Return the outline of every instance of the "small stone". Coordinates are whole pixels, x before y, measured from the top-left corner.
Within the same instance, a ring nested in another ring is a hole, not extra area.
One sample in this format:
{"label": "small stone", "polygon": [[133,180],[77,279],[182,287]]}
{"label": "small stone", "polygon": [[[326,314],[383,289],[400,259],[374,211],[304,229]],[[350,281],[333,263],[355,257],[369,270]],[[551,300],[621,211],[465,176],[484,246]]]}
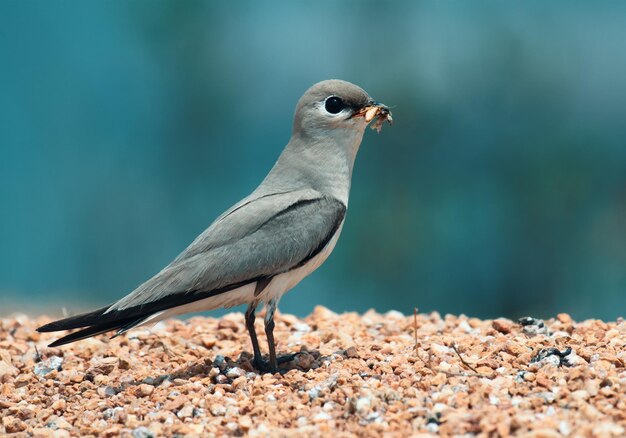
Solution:
{"label": "small stone", "polygon": [[400,312],[395,310],[391,310],[387,312],[384,315],[386,319],[399,320],[401,320],[405,318],[404,314],[403,314]]}
{"label": "small stone", "polygon": [[115,395],[116,395],[116,393],[115,389],[110,386],[102,386],[98,387],[97,392],[100,397],[111,397]]}
{"label": "small stone", "polygon": [[120,361],[119,357],[111,356],[109,357],[104,357],[99,360],[99,362],[105,365],[110,365],[114,366],[118,364]]}
{"label": "small stone", "polygon": [[573,366],[568,360],[568,358],[572,352],[572,348],[568,347],[564,351],[560,351],[556,348],[548,348],[542,349],[531,359],[530,364],[537,364],[538,366],[542,366],[546,364],[557,366]]}
{"label": "small stone", "polygon": [[329,413],[325,412],[319,412],[313,417],[313,421],[316,422],[327,421],[332,419],[332,417]]}
{"label": "small stone", "polygon": [[215,382],[219,384],[224,384],[228,382],[228,377],[222,374],[220,374],[215,377]]}
{"label": "small stone", "polygon": [[202,344],[205,348],[209,349],[216,345],[217,341],[218,341],[216,337],[212,336],[204,336],[200,339]]}
{"label": "small stone", "polygon": [[492,325],[493,328],[497,331],[504,334],[507,334],[511,332],[513,327],[513,323],[510,321],[506,319],[501,318],[499,319],[493,320]]}
{"label": "small stone", "polygon": [[155,436],[149,429],[143,426],[142,426],[135,428],[131,433],[132,437],[135,438],[154,438]]}
{"label": "small stone", "polygon": [[15,367],[9,363],[5,361],[0,361],[0,382],[7,381],[8,377],[12,377],[17,375],[20,371]]}
{"label": "small stone", "polygon": [[299,322],[295,324],[294,323],[293,327],[296,332],[305,333],[307,333],[311,331],[311,327],[308,324]]}
{"label": "small stone", "polygon": [[63,358],[56,356],[52,356],[36,364],[34,368],[34,373],[39,376],[44,376],[54,371],[62,371]]}
{"label": "small stone", "polygon": [[352,346],[345,350],[345,351],[344,355],[348,358],[360,358],[360,356],[356,348],[357,347]]}
{"label": "small stone", "polygon": [[281,320],[286,323],[285,324],[289,326],[293,326],[299,322],[298,318],[294,315],[288,314],[282,314],[282,312],[279,316],[280,320]]}
{"label": "small stone", "polygon": [[15,378],[14,383],[15,387],[18,388],[26,386],[30,383],[31,377],[31,375],[27,374],[20,374]]}
{"label": "small stone", "polygon": [[225,357],[222,355],[217,355],[213,361],[212,365],[214,366],[212,367],[218,367],[221,371],[225,371],[227,365]]}
{"label": "small stone", "polygon": [[566,313],[559,313],[557,316],[557,320],[562,323],[567,325],[572,324],[573,321],[570,315]]}
{"label": "small stone", "polygon": [[239,418],[238,423],[240,428],[244,431],[246,431],[250,429],[253,425],[251,417],[247,415],[244,415]]}
{"label": "small stone", "polygon": [[149,396],[153,393],[154,389],[154,386],[147,384],[140,384],[137,388],[136,392],[136,396],[139,397],[145,397]]}
{"label": "small stone", "polygon": [[613,436],[617,437],[624,436],[625,430],[622,426],[616,423],[610,422],[604,422],[593,427],[593,436],[604,437]]}
{"label": "small stone", "polygon": [[37,427],[32,429],[32,436],[36,438],[40,438],[55,437],[59,435],[50,429],[41,427]]}
{"label": "small stone", "polygon": [[66,403],[65,399],[58,399],[50,405],[50,409],[51,408],[57,411],[62,411],[66,409],[66,407],[67,403]]}
{"label": "small stone", "polygon": [[106,409],[103,413],[103,418],[106,420],[112,420],[117,421],[120,417],[120,413],[124,412],[124,408],[117,406],[119,407],[110,408]]}
{"label": "small stone", "polygon": [[226,412],[226,408],[222,405],[218,404],[213,404],[209,409],[212,415],[217,416],[224,416]]}
{"label": "small stone", "polygon": [[327,308],[319,305],[314,307],[312,318],[321,320],[328,319],[333,319],[337,317],[338,315],[334,312]]}
{"label": "small stone", "polygon": [[238,331],[240,327],[239,326],[236,322],[229,319],[221,318],[218,324],[218,329],[222,330],[225,329],[229,329],[233,331],[233,332],[237,332]]}
{"label": "small stone", "polygon": [[54,425],[53,429],[59,429],[68,430],[72,429],[72,424],[71,424],[62,416],[57,418],[54,421]]}
{"label": "small stone", "polygon": [[245,373],[242,369],[237,367],[233,367],[228,370],[226,374],[227,377],[233,379],[241,376],[245,374]]}
{"label": "small stone", "polygon": [[182,419],[192,417],[194,413],[194,409],[192,405],[187,405],[180,409],[177,414],[177,417]]}
{"label": "small stone", "polygon": [[163,407],[164,410],[175,411],[181,409],[181,408],[184,404],[185,400],[181,397],[177,397],[171,400],[167,401]]}
{"label": "small stone", "polygon": [[90,374],[99,375],[107,375],[111,373],[119,362],[119,359],[116,357],[107,357],[103,358],[95,358],[91,360],[91,367],[86,371]]}
{"label": "small stone", "polygon": [[17,433],[26,430],[27,426],[24,422],[15,417],[11,416],[7,416],[2,418],[2,423],[7,433]]}
{"label": "small stone", "polygon": [[370,409],[372,401],[370,397],[360,397],[356,402],[356,411],[360,413],[364,413],[368,411]]}
{"label": "small stone", "polygon": [[73,383],[79,383],[83,381],[85,376],[83,373],[73,373],[70,378],[70,381]]}
{"label": "small stone", "polygon": [[430,434],[438,434],[439,426],[437,423],[429,422],[430,423],[427,423],[426,428]]}
{"label": "small stone", "polygon": [[548,335],[548,330],[543,320],[531,317],[523,317],[518,319],[518,323],[521,325],[524,332],[525,333],[530,336],[542,335]]}

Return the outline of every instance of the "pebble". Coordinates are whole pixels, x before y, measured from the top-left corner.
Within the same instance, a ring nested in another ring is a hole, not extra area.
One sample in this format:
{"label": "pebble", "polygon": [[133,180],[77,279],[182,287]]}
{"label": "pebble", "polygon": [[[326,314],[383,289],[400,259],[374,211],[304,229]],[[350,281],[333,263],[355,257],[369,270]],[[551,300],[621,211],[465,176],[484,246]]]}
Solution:
{"label": "pebble", "polygon": [[149,429],[143,426],[141,426],[132,430],[131,434],[133,438],[154,438],[155,436]]}
{"label": "pebble", "polygon": [[147,384],[140,384],[137,388],[136,395],[139,397],[146,397],[151,395],[154,391],[154,386]]}
{"label": "pebble", "polygon": [[103,413],[103,418],[106,420],[111,420],[116,421],[120,417],[120,413],[124,412],[124,408],[120,407],[113,407],[115,408],[110,408],[106,409]]}
{"label": "pebble", "polygon": [[253,424],[251,417],[247,415],[242,415],[238,420],[238,424],[239,426],[244,432],[252,428]]}
{"label": "pebble", "polygon": [[187,418],[192,417],[194,413],[194,409],[192,405],[187,405],[178,411],[177,416],[179,418]]}
{"label": "pebble", "polygon": [[242,369],[237,367],[232,367],[234,368],[230,368],[226,373],[226,376],[229,378],[233,379],[241,376],[245,374],[245,373]]}
{"label": "pebble", "polygon": [[212,404],[209,409],[212,415],[217,416],[224,416],[226,413],[226,409],[223,405],[217,404]]}
{"label": "pebble", "polygon": [[101,397],[111,397],[115,395],[116,395],[116,393],[115,389],[110,386],[106,385],[108,386],[102,386],[98,387],[97,392]]}
{"label": "pebble", "polygon": [[2,418],[2,424],[4,428],[7,433],[16,433],[21,432],[27,429],[26,423],[13,416],[6,416]]}
{"label": "pebble", "polygon": [[507,334],[511,332],[513,328],[513,324],[510,320],[504,319],[497,319],[492,322],[492,327],[499,332],[505,334]]}
{"label": "pebble", "polygon": [[525,333],[530,336],[545,335],[549,333],[547,328],[543,320],[531,317],[524,317],[518,319],[518,323],[522,325],[522,328]]}
{"label": "pebble", "polygon": [[325,412],[319,412],[313,417],[313,421],[316,422],[331,420],[333,418],[332,417],[329,413]]}
{"label": "pebble", "polygon": [[63,363],[63,358],[56,356],[52,356],[46,359],[45,359],[40,362],[35,364],[34,369],[34,373],[39,376],[45,376],[49,374],[54,371],[61,371]]}
{"label": "pebble", "polygon": [[51,408],[58,411],[60,410],[61,411],[65,410],[66,408],[67,403],[66,403],[65,399],[58,399],[50,405],[50,409]]}
{"label": "pebble", "polygon": [[219,384],[223,384],[228,382],[228,378],[226,375],[220,374],[215,377],[215,382]]}
{"label": "pebble", "polygon": [[355,405],[356,411],[362,414],[366,412],[370,409],[372,402],[371,397],[361,397],[359,398],[358,398]]}
{"label": "pebble", "polygon": [[347,358],[358,358],[360,357],[356,348],[357,347],[352,346],[345,350],[345,353],[344,353]]}
{"label": "pebble", "polygon": [[9,363],[5,361],[0,361],[0,382],[4,381],[6,379],[4,378],[13,377],[17,375],[18,375],[19,371],[18,369]]}

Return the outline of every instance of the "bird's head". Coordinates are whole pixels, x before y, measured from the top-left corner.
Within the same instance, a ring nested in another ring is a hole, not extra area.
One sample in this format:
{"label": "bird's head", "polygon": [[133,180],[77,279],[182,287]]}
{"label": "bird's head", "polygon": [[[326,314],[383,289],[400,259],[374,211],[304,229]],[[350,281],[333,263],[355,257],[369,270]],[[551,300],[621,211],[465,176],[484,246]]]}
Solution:
{"label": "bird's head", "polygon": [[375,101],[361,88],[351,83],[340,80],[327,80],[318,83],[309,88],[300,99],[297,105],[294,120],[293,133],[307,137],[322,138],[329,136],[344,135],[352,131],[361,136],[367,124],[373,121],[372,127],[379,131],[385,121],[392,123],[391,113],[388,107]]}

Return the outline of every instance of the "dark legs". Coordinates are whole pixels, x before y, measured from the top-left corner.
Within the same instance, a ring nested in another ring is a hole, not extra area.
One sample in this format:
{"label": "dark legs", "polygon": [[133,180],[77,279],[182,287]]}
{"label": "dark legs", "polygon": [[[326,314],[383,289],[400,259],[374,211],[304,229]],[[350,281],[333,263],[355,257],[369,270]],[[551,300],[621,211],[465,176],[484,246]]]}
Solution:
{"label": "dark legs", "polygon": [[255,321],[255,312],[258,302],[254,302],[249,304],[245,314],[245,319],[246,327],[249,333],[252,344],[254,356],[254,362],[256,367],[257,362],[262,361],[262,357],[256,333],[254,325]]}
{"label": "dark legs", "polygon": [[269,353],[269,361],[263,360],[258,341],[254,325],[255,319],[255,312],[258,302],[254,302],[248,305],[245,315],[245,319],[246,327],[249,333],[254,353],[253,363],[254,367],[263,372],[271,372],[273,373],[278,371],[278,364],[291,361],[296,355],[288,355],[277,358],[273,333],[274,327],[274,314],[277,307],[278,300],[272,299],[267,302],[266,308],[265,325],[265,331],[268,343]]}
{"label": "dark legs", "polygon": [[269,353],[269,365],[272,370],[278,370],[278,362],[276,356],[275,345],[273,333],[274,327],[275,325],[273,320],[275,311],[277,306],[277,300],[273,299],[270,299],[266,306],[265,327],[265,331],[268,343]]}

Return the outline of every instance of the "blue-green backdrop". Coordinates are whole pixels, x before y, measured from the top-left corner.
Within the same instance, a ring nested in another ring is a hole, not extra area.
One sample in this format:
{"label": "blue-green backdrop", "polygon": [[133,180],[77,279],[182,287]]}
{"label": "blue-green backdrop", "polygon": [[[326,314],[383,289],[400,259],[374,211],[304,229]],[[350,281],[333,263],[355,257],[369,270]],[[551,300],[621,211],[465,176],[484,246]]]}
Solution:
{"label": "blue-green backdrop", "polygon": [[293,107],[303,91],[316,81],[333,77],[351,80],[393,108],[396,124],[378,134],[368,130],[356,163],[350,207],[342,237],[329,262],[283,299],[281,310],[303,315],[319,303],[336,310],[433,310],[486,317],[532,315],[543,317],[566,311],[578,318],[615,318],[625,313],[626,288],[626,2],[381,1],[252,2],[150,1],[4,1],[0,2],[0,316],[16,311],[56,314],[108,304],[159,270],[225,209],[251,191],[268,170],[289,138]]}

